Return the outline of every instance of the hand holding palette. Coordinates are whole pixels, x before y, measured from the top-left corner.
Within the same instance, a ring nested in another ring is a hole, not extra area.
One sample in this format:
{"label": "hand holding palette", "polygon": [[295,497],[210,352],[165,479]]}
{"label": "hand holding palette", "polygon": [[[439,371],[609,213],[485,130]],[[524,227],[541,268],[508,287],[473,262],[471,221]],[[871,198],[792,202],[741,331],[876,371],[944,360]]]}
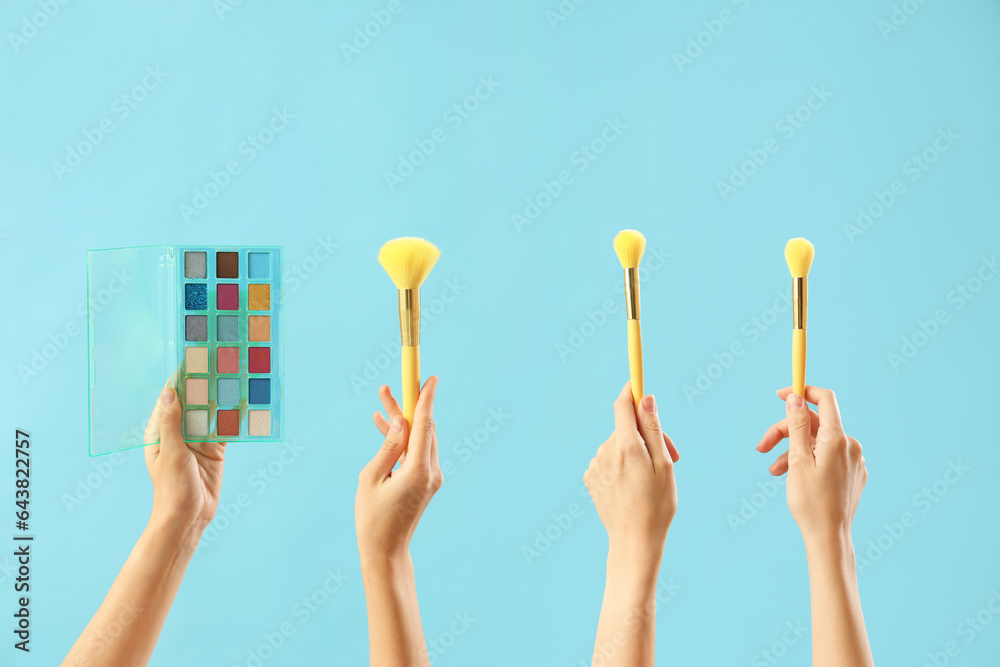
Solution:
{"label": "hand holding palette", "polygon": [[187,441],[283,441],[282,252],[281,247],[213,247],[153,246],[88,251],[90,371],[90,454],[95,455],[142,446],[145,421],[165,379],[175,377],[178,396],[184,405],[183,432]]}

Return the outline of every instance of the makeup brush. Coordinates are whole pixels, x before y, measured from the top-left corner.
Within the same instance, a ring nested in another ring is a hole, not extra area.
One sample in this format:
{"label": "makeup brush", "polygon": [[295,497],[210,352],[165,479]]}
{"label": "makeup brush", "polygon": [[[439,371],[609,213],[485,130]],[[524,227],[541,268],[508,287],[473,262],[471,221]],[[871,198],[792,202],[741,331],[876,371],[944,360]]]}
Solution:
{"label": "makeup brush", "polygon": [[631,386],[634,405],[637,408],[643,396],[643,372],[640,321],[639,280],[638,269],[645,247],[645,238],[640,232],[633,230],[623,230],[617,234],[614,240],[614,248],[624,270],[624,282],[628,331],[628,345]]}
{"label": "makeup brush", "polygon": [[398,289],[401,341],[403,414],[411,428],[420,385],[419,338],[420,313],[419,289],[440,255],[439,249],[425,239],[406,237],[392,240],[384,244],[379,252],[378,260]]}
{"label": "makeup brush", "polygon": [[815,255],[814,245],[802,237],[789,240],[785,247],[785,258],[793,280],[792,294],[793,320],[793,392],[801,396],[804,395],[806,362],[807,295],[808,275]]}

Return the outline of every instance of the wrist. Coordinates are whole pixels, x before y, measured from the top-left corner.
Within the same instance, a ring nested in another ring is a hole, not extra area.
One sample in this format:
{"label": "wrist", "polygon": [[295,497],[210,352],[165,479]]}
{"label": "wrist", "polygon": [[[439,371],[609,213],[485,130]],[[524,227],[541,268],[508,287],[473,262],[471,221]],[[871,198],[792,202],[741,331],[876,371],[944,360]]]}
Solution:
{"label": "wrist", "polygon": [[607,563],[607,579],[617,587],[637,595],[644,595],[655,588],[663,553],[663,545],[645,542],[610,545]]}
{"label": "wrist", "polygon": [[394,576],[400,573],[412,573],[413,569],[412,559],[408,549],[388,552],[360,548],[360,555],[362,576]]}
{"label": "wrist", "polygon": [[852,538],[849,529],[832,529],[825,531],[820,531],[813,533],[803,533],[803,537],[807,556],[807,560],[811,568],[836,569],[842,571],[855,572],[855,552]]}
{"label": "wrist", "polygon": [[195,549],[207,527],[207,522],[196,519],[158,510],[155,504],[148,523],[146,532],[161,538],[168,543],[177,545],[181,547]]}

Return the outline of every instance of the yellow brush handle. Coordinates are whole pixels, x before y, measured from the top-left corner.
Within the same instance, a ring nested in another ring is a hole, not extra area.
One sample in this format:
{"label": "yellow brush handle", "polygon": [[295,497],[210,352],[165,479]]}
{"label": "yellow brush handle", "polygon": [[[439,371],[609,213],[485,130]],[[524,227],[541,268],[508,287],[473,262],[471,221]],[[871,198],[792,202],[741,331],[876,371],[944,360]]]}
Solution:
{"label": "yellow brush handle", "polygon": [[402,382],[403,410],[404,416],[409,426],[412,427],[414,414],[420,387],[420,369],[419,346],[402,346]]}
{"label": "yellow brush handle", "polygon": [[639,403],[644,395],[643,384],[643,374],[642,351],[640,320],[636,319],[627,319],[628,327],[628,347],[631,382],[631,388],[635,407],[638,407]]}
{"label": "yellow brush handle", "polygon": [[801,396],[804,395],[806,364],[806,329],[793,329],[793,392]]}

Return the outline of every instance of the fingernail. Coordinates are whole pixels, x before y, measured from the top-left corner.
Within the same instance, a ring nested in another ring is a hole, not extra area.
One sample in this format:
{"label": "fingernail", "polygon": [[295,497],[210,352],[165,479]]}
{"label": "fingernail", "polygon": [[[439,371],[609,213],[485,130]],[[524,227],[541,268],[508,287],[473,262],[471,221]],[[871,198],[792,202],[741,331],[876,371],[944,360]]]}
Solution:
{"label": "fingernail", "polygon": [[801,396],[793,393],[787,397],[786,402],[786,410],[795,410],[801,408],[803,404],[803,400]]}
{"label": "fingernail", "polygon": [[647,412],[654,413],[656,412],[656,404],[655,399],[653,395],[646,395],[642,400],[642,404],[644,408]]}
{"label": "fingernail", "polygon": [[168,405],[172,403],[175,398],[175,394],[172,388],[168,387],[164,387],[161,392],[160,400],[162,404]]}
{"label": "fingernail", "polygon": [[391,432],[396,433],[400,433],[402,430],[402,425],[403,419],[397,417],[392,420],[391,427]]}

